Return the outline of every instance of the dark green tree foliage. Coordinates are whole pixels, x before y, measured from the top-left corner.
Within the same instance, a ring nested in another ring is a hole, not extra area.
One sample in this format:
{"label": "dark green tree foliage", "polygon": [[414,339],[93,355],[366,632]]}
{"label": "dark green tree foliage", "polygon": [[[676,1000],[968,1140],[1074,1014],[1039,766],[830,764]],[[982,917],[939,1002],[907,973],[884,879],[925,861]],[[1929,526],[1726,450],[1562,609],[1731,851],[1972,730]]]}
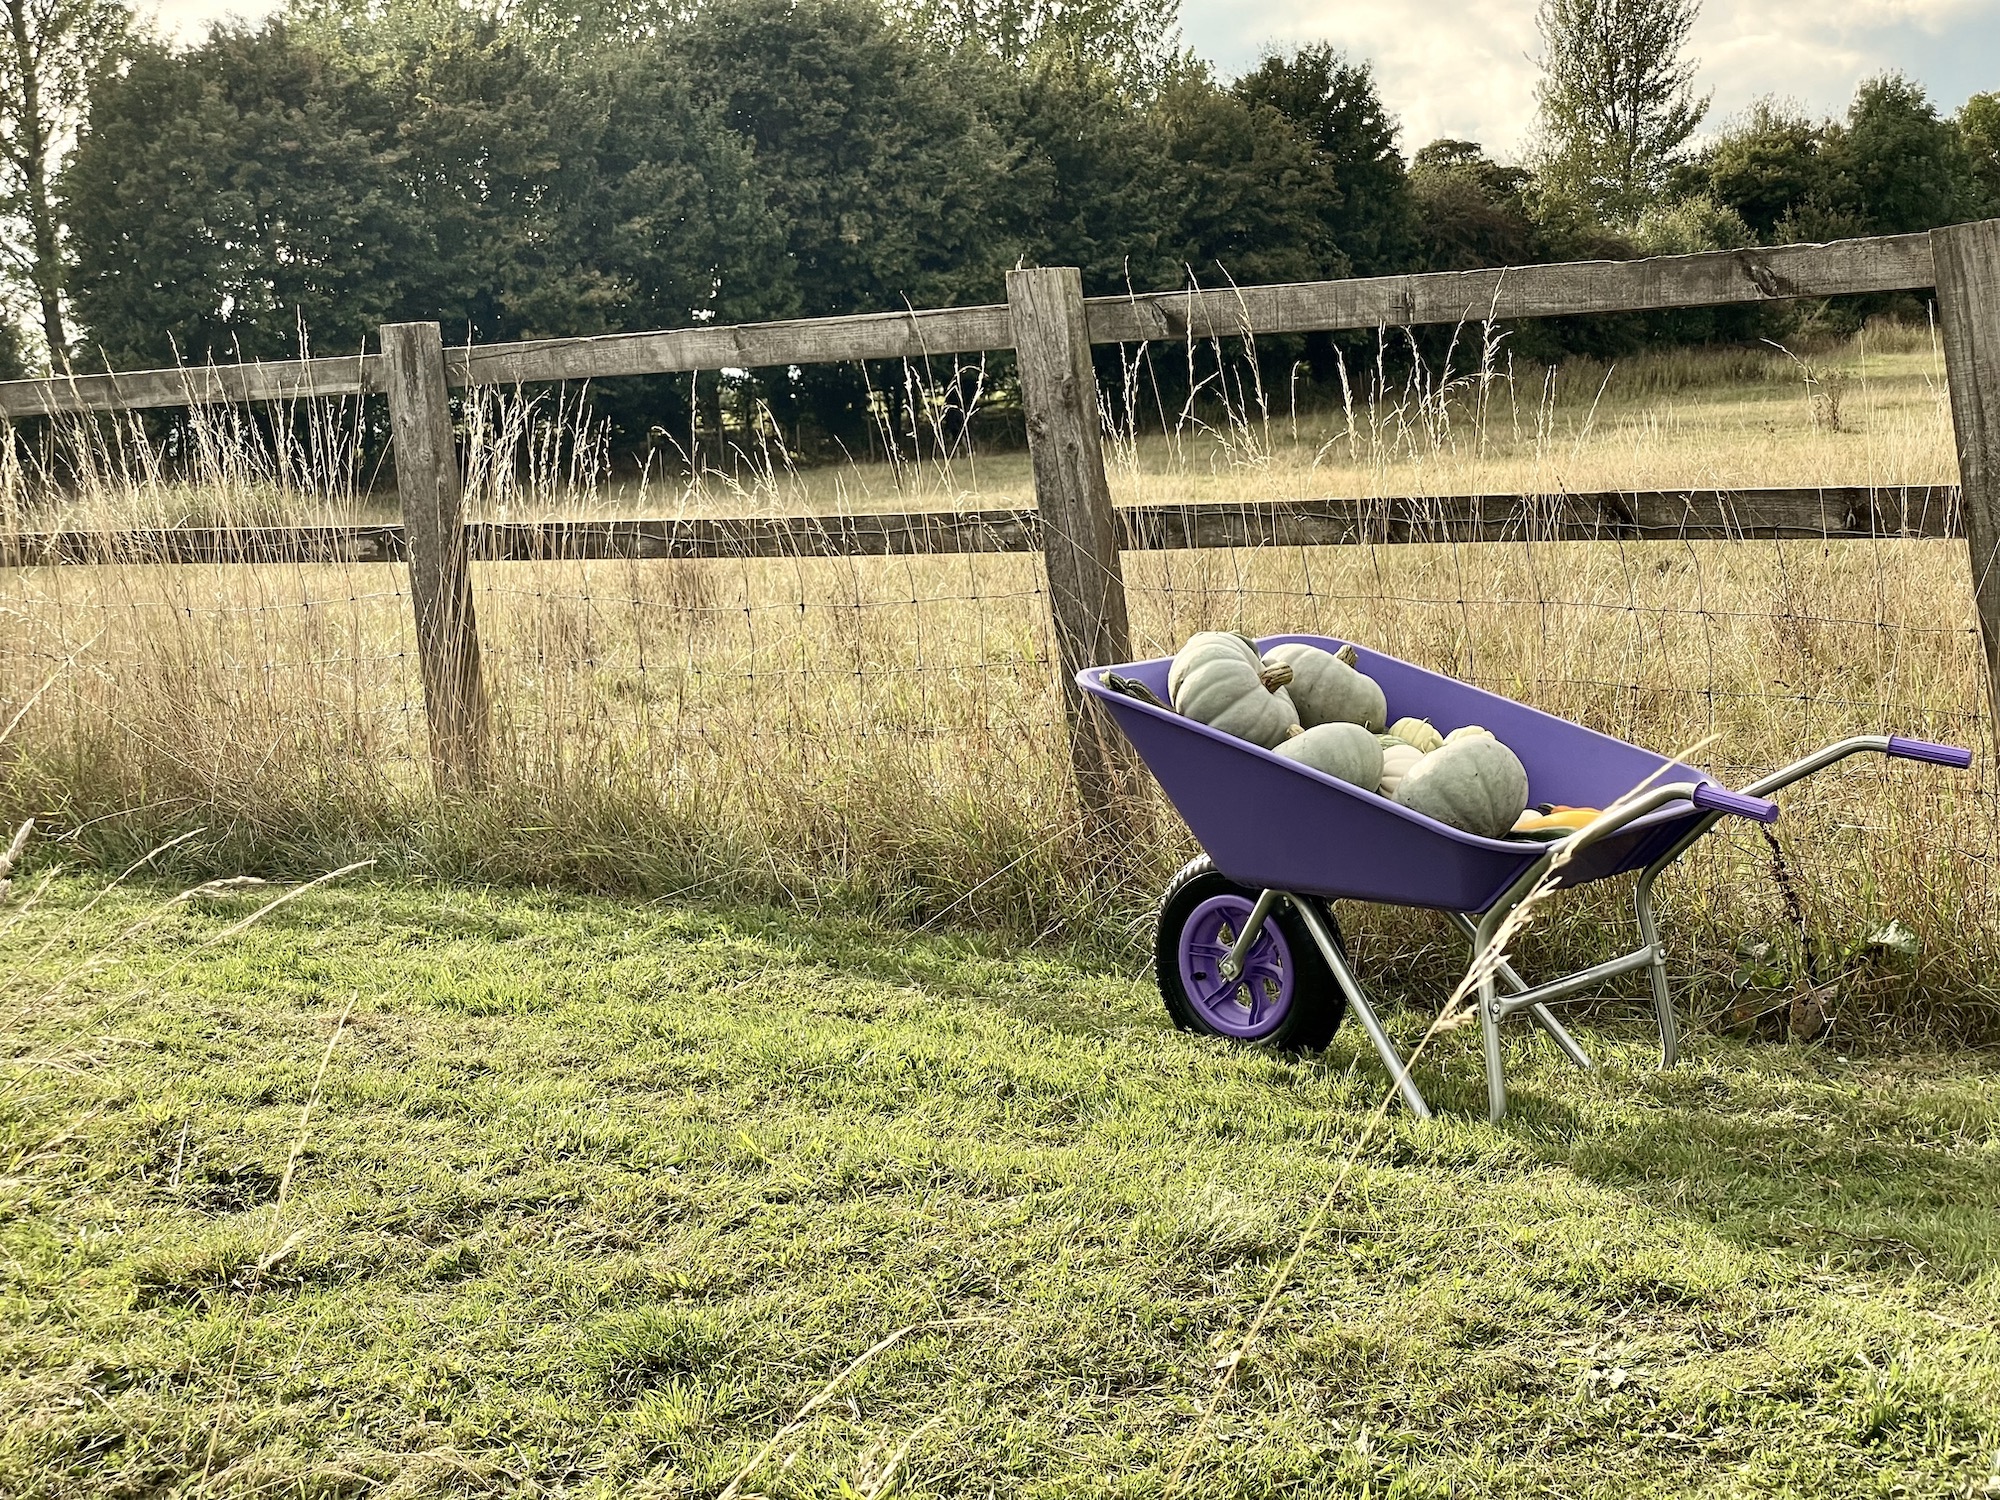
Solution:
{"label": "dark green tree foliage", "polygon": [[1920,85],[1893,73],[1865,82],[1854,97],[1844,129],[1831,130],[1824,151],[1829,180],[1828,193],[1836,209],[1862,233],[1897,233],[1921,231],[1956,221],[1971,207],[1974,197],[1972,172],[1958,131],[1952,123],[1940,118]]}
{"label": "dark green tree foliage", "polygon": [[1957,117],[1957,124],[1975,196],[1970,210],[1980,217],[2000,216],[2000,93],[1980,93],[1968,99]]}
{"label": "dark green tree foliage", "polygon": [[380,50],[338,53],[282,21],[216,32],[205,45],[180,53],[149,47],[99,93],[63,184],[78,251],[74,300],[104,357],[122,364],[294,353],[302,325],[321,351],[354,348],[381,321],[436,317],[452,336],[485,340],[683,324],[732,303],[754,317],[774,310],[769,291],[781,270],[748,148],[695,104],[673,70],[612,59],[558,76],[487,23],[394,37]]}
{"label": "dark green tree foliage", "polygon": [[1828,204],[1828,174],[1822,157],[1825,129],[1767,99],[1756,103],[1742,123],[1724,132],[1683,177],[1687,189],[1705,191],[1720,204],[1734,210],[1757,237],[1768,244],[1780,237],[1781,228],[1807,204]]}
{"label": "dark green tree foliage", "polygon": [[1405,166],[1397,142],[1398,128],[1380,100],[1369,64],[1352,62],[1328,44],[1316,44],[1287,55],[1272,55],[1233,85],[1233,92],[1248,103],[1273,109],[1288,120],[1330,170],[1341,199],[1330,220],[1334,241],[1358,275],[1378,275],[1408,269],[1417,249],[1417,220]]}
{"label": "dark green tree foliage", "polygon": [[323,348],[356,348],[365,332],[400,307],[399,289],[425,261],[425,229],[395,169],[395,119],[383,94],[276,23],[258,30],[220,29],[205,45],[180,54],[155,44],[136,51],[124,76],[103,81],[62,183],[75,253],[71,296],[93,346],[113,365],[285,355],[294,351],[302,321]]}
{"label": "dark green tree foliage", "polygon": [[1417,237],[1422,269],[1459,270],[1529,263],[1541,258],[1541,233],[1527,206],[1525,192],[1533,177],[1526,169],[1497,165],[1476,142],[1442,138],[1417,151],[1409,177],[1417,226]]}
{"label": "dark green tree foliage", "polygon": [[959,302],[972,288],[989,289],[1002,263],[990,229],[989,209],[1009,152],[977,107],[977,95],[939,54],[913,45],[867,0],[724,0],[703,10],[674,41],[699,98],[714,103],[724,124],[752,146],[761,184],[783,234],[792,307],[807,316]]}
{"label": "dark green tree foliage", "polygon": [[1726,131],[1676,179],[1682,190],[1704,192],[1739,215],[1758,239],[1768,243],[1926,230],[1979,213],[1983,190],[1979,166],[1980,97],[1969,102],[1958,123],[1941,119],[1919,86],[1894,74],[1861,85],[1844,121],[1812,122],[1769,101],[1760,102],[1738,126]]}
{"label": "dark green tree foliage", "polygon": [[1183,273],[1175,257],[1177,242],[1168,219],[1170,181],[1164,145],[1151,117],[1133,107],[1112,71],[1066,55],[1037,63],[1016,76],[997,75],[991,85],[991,114],[1003,139],[1011,143],[1008,165],[995,185],[996,235],[1007,263],[1079,266],[1087,292],[1101,295],[1180,283]]}
{"label": "dark green tree foliage", "polygon": [[12,318],[7,316],[4,307],[0,307],[0,380],[23,378],[28,372],[20,327]]}
{"label": "dark green tree foliage", "polygon": [[[782,258],[766,282],[760,315],[828,316],[905,306],[946,305],[991,295],[1006,262],[994,232],[1009,151],[980,105],[987,90],[976,58],[956,58],[914,43],[869,0],[720,0],[702,11],[668,43],[699,97],[754,153],[760,190],[773,211]],[[869,385],[853,367],[816,365],[762,374],[758,388],[778,421],[790,429],[808,412],[818,428],[849,446],[868,438]]]}
{"label": "dark green tree foliage", "polygon": [[1192,75],[1167,87],[1154,110],[1168,158],[1172,253],[1193,279],[1203,285],[1305,280],[1345,275],[1350,267],[1336,241],[1334,224],[1341,200],[1331,166],[1277,111],[1214,88],[1205,76]]}
{"label": "dark green tree foliage", "polygon": [[621,330],[682,326],[705,315],[727,323],[779,316],[790,304],[783,225],[770,205],[751,145],[722,124],[713,108],[697,101],[672,58],[644,52],[592,62],[575,81],[596,101],[592,148],[563,166],[579,183],[577,238],[590,256],[622,287],[613,322]]}

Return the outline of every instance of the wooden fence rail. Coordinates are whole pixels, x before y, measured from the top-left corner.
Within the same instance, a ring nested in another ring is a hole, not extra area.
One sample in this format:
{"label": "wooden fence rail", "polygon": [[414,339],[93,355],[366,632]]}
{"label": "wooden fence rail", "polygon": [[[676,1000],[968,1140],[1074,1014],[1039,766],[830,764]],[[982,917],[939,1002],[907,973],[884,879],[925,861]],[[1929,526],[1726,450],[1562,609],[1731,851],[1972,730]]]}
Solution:
{"label": "wooden fence rail", "polygon": [[[1607,492],[1537,495],[1469,495],[1136,505],[1112,509],[1119,551],[1504,541],[1571,542],[1630,541],[1854,540],[1961,536],[1956,486]],[[538,522],[475,522],[464,525],[464,557],[477,563],[625,560],[743,560],[1045,552],[1044,519],[1033,508],[762,518],[567,519]],[[191,564],[390,564],[410,561],[409,541],[400,522],[274,527],[182,527],[0,535],[0,566]]]}
{"label": "wooden fence rail", "polygon": [[[1917,235],[1717,252],[1623,262],[1594,262],[1082,299],[1090,343],[1103,344],[1444,324],[1723,305],[1931,288],[1935,280],[1930,235]],[[1008,304],[482,345],[446,351],[447,381],[455,388],[846,361],[914,359],[1015,349],[1017,340]],[[300,360],[179,368],[0,382],[0,417],[358,395],[384,391],[383,357],[365,353]]]}
{"label": "wooden fence rail", "polygon": [[[1115,820],[1113,751],[1070,683],[1081,666],[1126,654],[1126,611],[1119,553],[1135,549],[1455,540],[1966,536],[1993,703],[2000,703],[2000,220],[1917,234],[1616,262],[1592,262],[1085,299],[1074,269],[1011,272],[1006,304],[443,349],[436,324],[385,327],[379,352],[254,364],[111,373],[0,383],[0,419],[234,402],[389,395],[403,525],[29,535],[7,541],[0,564],[383,561],[410,565],[433,746],[441,776],[477,776],[485,727],[477,632],[465,569],[472,562],[582,558],[797,557],[979,551],[1039,552],[1045,557],[1076,780],[1088,811]],[[1701,307],[1932,288],[1937,290],[1962,487],[1613,492],[1551,496],[1451,496],[1113,508],[1106,480],[1089,346]],[[973,354],[998,350],[1016,352],[1036,486],[1035,510],[752,520],[644,520],[462,525],[447,390],[703,370]]]}

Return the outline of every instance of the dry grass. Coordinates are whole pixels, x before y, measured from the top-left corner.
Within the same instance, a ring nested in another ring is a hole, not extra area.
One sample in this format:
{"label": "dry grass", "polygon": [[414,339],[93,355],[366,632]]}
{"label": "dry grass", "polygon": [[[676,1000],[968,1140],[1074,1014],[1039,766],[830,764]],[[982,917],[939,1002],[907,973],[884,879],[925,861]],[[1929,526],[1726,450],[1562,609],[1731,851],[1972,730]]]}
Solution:
{"label": "dry grass", "polygon": [[[0,576],[0,719],[71,655],[79,664],[21,723],[0,792],[0,814],[37,815],[78,846],[119,853],[198,823],[210,831],[177,851],[191,864],[290,871],[374,853],[419,872],[866,905],[914,920],[999,920],[1025,932],[1117,928],[1187,849],[1177,823],[1134,801],[1140,836],[1111,891],[1092,875],[1065,780],[1040,567],[1027,557],[483,565],[474,582],[502,749],[496,786],[477,800],[432,793],[402,572],[382,566],[44,569]],[[1125,567],[1139,647],[1162,652],[1199,626],[1326,630],[1468,678],[1639,742],[1669,747],[1716,734],[1715,772],[1734,782],[1840,733],[1887,728],[1983,746],[1987,737],[1962,544],[1878,543],[1445,545],[1129,555]],[[1187,410],[1148,413],[1138,395],[1117,415],[1112,472],[1120,501],[1760,484],[1942,482],[1954,477],[1940,366],[1927,333],[1879,328],[1801,363],[1779,349],[1661,354],[1613,368],[1509,369],[1504,348],[1475,348],[1467,377],[1427,375],[1317,411],[1217,376]],[[1778,858],[1755,836],[1719,839],[1668,888],[1669,918],[1719,1011],[1779,1005],[1799,982],[1840,985],[1848,1025],[1894,1011],[1990,1031],[1989,982],[1999,956],[1993,780],[1868,763],[1817,780],[1788,802]],[[942,428],[883,437],[895,461],[797,470],[769,440],[746,433],[733,471],[692,480],[663,461],[638,480],[607,475],[602,434],[574,404],[492,401],[473,414],[472,503],[479,514],[768,512],[1027,503],[1025,456],[980,453]],[[0,475],[0,526],[356,516],[371,511],[355,412],[302,413],[286,446],[226,413],[201,427],[187,471],[127,429],[75,438],[60,461]],[[1602,944],[1592,905],[1577,904],[1538,941],[1576,951]],[[1427,958],[1415,925],[1374,927],[1375,966]],[[1892,917],[1921,938],[1914,956],[1868,942]]]}

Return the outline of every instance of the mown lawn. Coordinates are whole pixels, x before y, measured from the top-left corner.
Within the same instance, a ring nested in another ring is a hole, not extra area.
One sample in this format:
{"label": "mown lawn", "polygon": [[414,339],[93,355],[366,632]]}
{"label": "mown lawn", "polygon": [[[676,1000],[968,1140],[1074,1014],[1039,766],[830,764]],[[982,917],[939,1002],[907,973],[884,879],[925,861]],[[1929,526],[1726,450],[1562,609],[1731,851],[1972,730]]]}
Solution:
{"label": "mown lawn", "polygon": [[[553,1493],[715,1496],[776,1435],[742,1494],[1136,1495],[1200,1495],[1972,1495],[2000,1492],[1999,1091],[1994,1057],[1866,1057],[1696,1039],[1690,1064],[1658,1076],[1640,1034],[1589,1030],[1605,1071],[1578,1076],[1521,1041],[1516,1118],[1487,1127],[1469,1032],[1446,1038],[1426,1080],[1456,1116],[1422,1127],[1398,1113],[1365,1149],[1211,1425],[1196,1427],[1217,1375],[1354,1146],[1381,1085],[1350,1026],[1323,1059],[1227,1050],[1168,1031],[1145,976],[989,942],[778,914],[361,883],[304,896],[239,936],[201,946],[258,904],[253,891],[179,907],[68,984],[63,974],[171,892],[125,892],[81,918],[85,887],[61,885],[0,941],[0,1495]],[[858,1356],[898,1334],[787,1434],[780,1431]]]}

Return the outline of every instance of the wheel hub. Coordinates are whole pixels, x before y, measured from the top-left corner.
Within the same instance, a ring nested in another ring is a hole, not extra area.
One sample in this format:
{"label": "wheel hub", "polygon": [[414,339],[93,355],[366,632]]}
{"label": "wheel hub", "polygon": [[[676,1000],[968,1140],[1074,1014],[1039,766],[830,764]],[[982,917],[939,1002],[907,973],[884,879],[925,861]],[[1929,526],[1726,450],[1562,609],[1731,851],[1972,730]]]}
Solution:
{"label": "wheel hub", "polygon": [[1278,1030],[1289,1012],[1295,993],[1296,969],[1288,943],[1276,922],[1267,919],[1238,964],[1229,956],[1253,909],[1252,900],[1232,894],[1214,896],[1197,907],[1183,926],[1178,947],[1183,991],[1220,1033],[1253,1040]]}

